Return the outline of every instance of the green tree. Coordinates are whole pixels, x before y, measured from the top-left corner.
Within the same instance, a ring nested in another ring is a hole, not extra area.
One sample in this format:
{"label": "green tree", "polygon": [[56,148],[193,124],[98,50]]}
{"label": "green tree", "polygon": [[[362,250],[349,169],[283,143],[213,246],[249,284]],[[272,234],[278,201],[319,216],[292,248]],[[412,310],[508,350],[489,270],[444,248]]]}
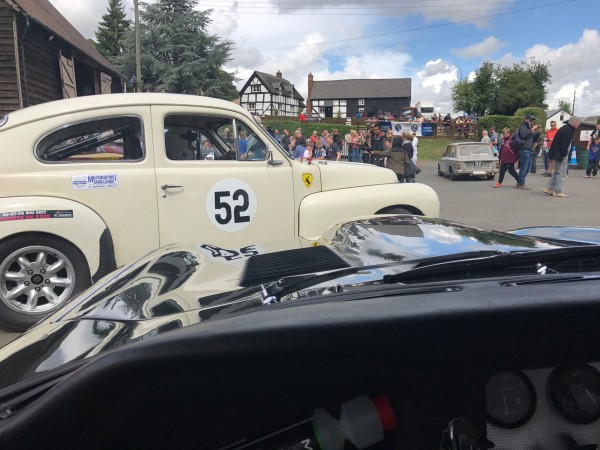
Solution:
{"label": "green tree", "polygon": [[97,41],[95,44],[99,52],[104,56],[110,59],[120,54],[123,48],[123,42],[126,31],[131,28],[131,21],[127,20],[124,8],[120,0],[110,0],[107,9],[107,13],[103,15],[95,34]]}
{"label": "green tree", "polygon": [[452,89],[452,98],[455,111],[461,111],[474,112],[481,116],[492,114],[499,115],[513,115],[517,109],[528,106],[545,108],[546,86],[550,82],[549,63],[541,63],[533,59],[528,62],[521,62],[509,67],[485,61],[476,72],[473,80],[459,80]]}
{"label": "green tree", "polygon": [[[142,3],[140,14],[140,32],[143,87],[144,91],[180,93],[209,96],[231,100],[239,96],[234,84],[236,74],[227,72],[221,67],[229,61],[233,44],[207,32],[207,27],[211,22],[210,15],[213,10],[199,11],[195,9],[200,0],[158,0],[152,3]],[[135,74],[134,30],[127,35],[126,51],[114,60],[118,69],[129,78]]]}
{"label": "green tree", "polygon": [[558,108],[568,113],[568,114],[572,114],[571,105],[572,107],[571,103],[568,102],[563,100],[559,100],[558,104]]}
{"label": "green tree", "polygon": [[474,99],[474,90],[473,83],[469,82],[467,78],[460,80],[452,87],[452,98],[454,106],[454,111],[474,111],[475,102]]}

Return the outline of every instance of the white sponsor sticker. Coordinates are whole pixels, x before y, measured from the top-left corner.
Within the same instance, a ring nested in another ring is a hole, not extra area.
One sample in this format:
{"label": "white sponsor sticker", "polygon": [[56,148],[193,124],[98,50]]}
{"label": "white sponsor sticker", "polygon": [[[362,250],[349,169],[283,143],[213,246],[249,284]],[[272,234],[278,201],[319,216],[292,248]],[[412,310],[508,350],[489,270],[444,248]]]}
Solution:
{"label": "white sponsor sticker", "polygon": [[73,190],[105,189],[110,188],[118,188],[118,175],[114,174],[101,174],[97,175],[72,175],[72,186]]}
{"label": "white sponsor sticker", "polygon": [[257,201],[255,193],[248,184],[238,179],[228,178],[217,182],[210,190],[206,198],[206,211],[208,216],[215,227],[226,232],[239,232],[248,226],[255,217],[257,209]]}

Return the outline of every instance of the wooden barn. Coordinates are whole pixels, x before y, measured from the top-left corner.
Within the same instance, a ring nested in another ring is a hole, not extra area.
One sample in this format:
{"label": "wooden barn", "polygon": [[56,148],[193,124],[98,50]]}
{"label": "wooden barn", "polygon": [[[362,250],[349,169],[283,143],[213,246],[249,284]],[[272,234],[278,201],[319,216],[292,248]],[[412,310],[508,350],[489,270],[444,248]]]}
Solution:
{"label": "wooden barn", "polygon": [[79,96],[122,92],[122,77],[110,63],[60,14],[48,0],[0,0],[0,114],[33,105],[64,98]]}

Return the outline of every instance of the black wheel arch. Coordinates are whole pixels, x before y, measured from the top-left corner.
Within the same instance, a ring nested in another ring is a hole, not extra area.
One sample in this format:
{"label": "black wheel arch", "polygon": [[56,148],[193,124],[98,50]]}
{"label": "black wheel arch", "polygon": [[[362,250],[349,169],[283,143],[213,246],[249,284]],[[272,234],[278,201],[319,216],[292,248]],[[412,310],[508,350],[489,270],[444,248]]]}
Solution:
{"label": "black wheel arch", "polygon": [[[422,211],[415,207],[411,205],[400,204],[402,205],[396,205],[388,206],[379,210],[374,214],[405,214],[405,213],[417,215],[424,215]],[[400,212],[400,210],[404,210],[407,212]]]}

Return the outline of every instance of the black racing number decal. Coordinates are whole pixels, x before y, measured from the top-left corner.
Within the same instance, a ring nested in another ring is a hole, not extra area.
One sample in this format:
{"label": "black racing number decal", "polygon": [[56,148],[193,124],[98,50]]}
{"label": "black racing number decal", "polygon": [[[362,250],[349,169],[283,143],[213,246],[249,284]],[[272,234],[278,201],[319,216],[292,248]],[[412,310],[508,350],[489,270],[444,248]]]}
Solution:
{"label": "black racing number decal", "polygon": [[234,206],[234,223],[243,223],[250,222],[250,216],[242,214],[247,211],[249,206],[249,196],[247,192],[243,189],[239,189],[234,192],[233,197],[234,201],[237,201],[241,196],[242,200],[242,204]]}
{"label": "black racing number decal", "polygon": [[233,250],[225,249],[215,246],[207,244],[204,244],[200,246],[210,252],[213,258],[223,258],[228,261],[229,261],[243,257],[237,251]]}
{"label": "black racing number decal", "polygon": [[[219,224],[224,225],[229,224],[233,218],[234,223],[243,223],[250,222],[250,216],[243,214],[248,210],[250,201],[248,193],[242,189],[237,189],[232,196],[230,191],[215,191],[215,210],[222,210],[222,212],[215,215],[215,219]],[[236,203],[233,207],[233,215],[232,212],[232,206],[228,200],[230,197],[234,202],[238,202],[241,198],[241,203]]]}
{"label": "black racing number decal", "polygon": [[225,201],[221,201],[225,197],[230,197],[230,191],[216,191],[215,194],[215,209],[219,210],[220,209],[224,209],[225,217],[219,214],[215,214],[215,218],[219,224],[224,225],[231,221],[231,209],[230,205]]}
{"label": "black racing number decal", "polygon": [[210,253],[213,258],[222,258],[226,260],[226,261],[230,261],[244,257],[247,258],[251,256],[258,255],[259,251],[256,249],[255,245],[250,245],[236,250],[230,249],[226,249],[216,246],[208,244],[203,244],[199,246],[206,250]]}

